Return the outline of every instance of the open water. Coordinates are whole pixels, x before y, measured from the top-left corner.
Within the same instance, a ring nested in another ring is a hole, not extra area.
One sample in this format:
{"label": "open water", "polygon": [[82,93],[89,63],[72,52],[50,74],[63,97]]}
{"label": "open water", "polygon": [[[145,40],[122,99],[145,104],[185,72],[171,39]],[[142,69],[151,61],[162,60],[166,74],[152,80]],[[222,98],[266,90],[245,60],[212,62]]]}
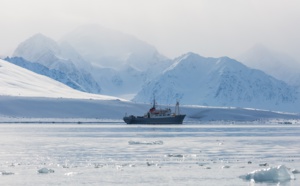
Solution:
{"label": "open water", "polygon": [[280,183],[276,182],[261,182],[257,183],[241,179],[240,176],[259,169],[284,165],[292,170],[295,169],[300,170],[300,125],[260,125],[256,124],[246,125],[200,125],[190,124],[163,126],[143,125],[126,125],[122,123],[84,124],[28,124],[0,124],[0,185],[125,185],[219,185],[223,186],[246,185],[284,185],[293,186],[300,185],[300,174],[295,173],[296,179]]}

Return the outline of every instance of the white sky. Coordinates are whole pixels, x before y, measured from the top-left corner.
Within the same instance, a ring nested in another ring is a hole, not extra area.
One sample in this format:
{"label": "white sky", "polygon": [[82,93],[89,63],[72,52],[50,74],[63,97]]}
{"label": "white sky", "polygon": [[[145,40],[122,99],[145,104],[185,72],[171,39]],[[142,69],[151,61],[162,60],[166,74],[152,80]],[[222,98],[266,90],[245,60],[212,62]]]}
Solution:
{"label": "white sky", "polygon": [[218,57],[223,56],[236,57],[259,42],[272,49],[286,53],[297,59],[300,64],[300,0],[0,0],[0,55],[9,54],[21,42],[36,33],[42,33],[56,40],[68,32],[83,24],[99,24],[105,27],[121,31],[135,36],[153,45],[163,54],[171,58],[176,57],[190,51],[206,56]]}

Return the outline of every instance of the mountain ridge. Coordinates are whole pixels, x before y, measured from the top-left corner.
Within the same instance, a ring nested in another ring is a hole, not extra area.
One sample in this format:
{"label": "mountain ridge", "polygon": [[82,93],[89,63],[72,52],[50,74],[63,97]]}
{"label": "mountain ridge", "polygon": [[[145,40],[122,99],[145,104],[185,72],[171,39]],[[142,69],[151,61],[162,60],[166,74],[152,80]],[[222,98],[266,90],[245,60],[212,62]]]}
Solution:
{"label": "mountain ridge", "polygon": [[13,55],[26,58],[33,60],[20,63],[25,68],[37,62],[49,69],[46,74],[51,75],[51,70],[63,72],[59,75],[53,73],[51,77],[82,91],[105,94],[130,99],[136,102],[151,102],[154,94],[158,101],[164,104],[172,104],[179,99],[183,104],[198,105],[246,107],[264,109],[298,112],[297,105],[300,97],[296,87],[287,84],[259,70],[252,69],[241,63],[226,56],[217,58],[209,57],[203,57],[195,53],[190,52],[171,60],[162,55],[152,46],[132,36],[115,31],[110,34],[111,30],[100,27],[84,26],[67,34],[58,42],[41,34],[34,35],[28,40],[33,40],[26,45],[26,41],[22,42]]}
{"label": "mountain ridge", "polygon": [[296,60],[284,53],[279,52],[271,49],[267,47],[262,44],[256,44],[251,48],[238,57],[237,59],[252,68],[253,68],[261,70],[271,75],[276,78],[281,80],[291,85],[300,87],[300,83],[299,82],[300,76],[298,72],[300,71],[300,68]]}
{"label": "mountain ridge", "polygon": [[163,104],[170,104],[170,100],[179,100],[184,104],[190,104],[216,106],[224,106],[247,107],[264,109],[297,111],[296,105],[299,95],[295,88],[266,74],[260,70],[251,69],[239,62],[228,57],[214,58],[206,58],[194,53],[188,53],[176,59],[177,61],[160,76],[144,86],[142,90],[133,98],[133,101],[140,102],[148,102],[153,98],[153,94]]}
{"label": "mountain ridge", "polygon": [[[122,122],[122,118],[126,112],[139,115],[144,113],[148,109],[150,105],[131,102],[116,97],[84,93],[73,89],[65,85],[45,76],[37,74],[33,72],[0,59],[0,122],[5,123],[50,123],[73,122],[77,123],[86,122]],[[224,123],[224,121],[232,124],[232,122],[259,122],[264,123],[268,121],[274,122],[287,121],[295,122],[295,120],[299,120],[299,114],[273,112],[254,109],[248,109],[223,107],[187,106],[181,106],[181,112],[187,114],[185,122],[194,124],[201,122],[205,123],[218,121]]]}

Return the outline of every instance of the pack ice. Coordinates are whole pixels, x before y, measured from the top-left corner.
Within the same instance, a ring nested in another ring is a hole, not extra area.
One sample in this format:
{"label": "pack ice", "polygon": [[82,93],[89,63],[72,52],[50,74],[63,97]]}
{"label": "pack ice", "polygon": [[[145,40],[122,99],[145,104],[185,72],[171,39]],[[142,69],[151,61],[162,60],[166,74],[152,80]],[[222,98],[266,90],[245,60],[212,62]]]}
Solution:
{"label": "pack ice", "polygon": [[296,179],[295,178],[293,173],[291,173],[287,167],[283,165],[279,165],[278,167],[272,167],[264,169],[256,170],[245,175],[240,176],[240,178],[256,182],[284,182],[292,180]]}

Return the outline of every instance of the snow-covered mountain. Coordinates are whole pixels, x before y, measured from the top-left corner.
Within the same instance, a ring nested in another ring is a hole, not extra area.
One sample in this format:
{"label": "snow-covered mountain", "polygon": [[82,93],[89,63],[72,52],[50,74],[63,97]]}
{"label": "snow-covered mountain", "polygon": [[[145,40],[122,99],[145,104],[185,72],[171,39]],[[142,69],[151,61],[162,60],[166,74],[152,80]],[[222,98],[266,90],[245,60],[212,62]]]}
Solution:
{"label": "snow-covered mountain", "polygon": [[7,58],[7,60],[20,66],[41,74],[45,75],[61,82],[75,89],[86,92],[95,93],[100,93],[101,89],[99,85],[88,71],[90,70],[89,64],[84,61],[81,57],[71,46],[66,43],[58,44],[53,40],[41,34],[36,34],[20,44],[17,48],[13,54],[14,58]]}
{"label": "snow-covered mountain", "polygon": [[[15,51],[12,57],[21,57],[27,61],[34,63],[38,63],[52,70],[57,70],[68,75],[67,79],[60,80],[56,77],[55,79],[72,87],[86,92],[107,94],[125,98],[131,98],[140,90],[144,83],[156,77],[165,69],[171,65],[172,61],[162,55],[152,46],[130,35],[120,32],[104,28],[97,25],[85,25],[67,34],[58,42],[41,34],[36,34],[19,45]],[[29,66],[18,63],[24,67]]]}
{"label": "snow-covered mountain", "polygon": [[170,60],[163,56],[152,46],[132,36],[116,31],[93,25],[81,27],[65,35],[58,43],[40,33],[21,43],[12,55],[24,58],[8,58],[7,60],[38,73],[43,74],[79,90],[95,93],[99,93],[101,88],[101,93],[114,96],[130,99],[134,97],[133,101],[150,103],[155,95],[157,102],[164,104],[174,104],[177,98],[184,104],[219,106],[225,106],[248,107],[275,110],[299,112],[297,105],[299,98],[296,88],[274,78],[258,70],[251,69],[240,63],[227,57],[217,58],[205,58],[193,53],[186,54],[174,60]]}
{"label": "snow-covered mountain", "polygon": [[67,43],[81,55],[85,61],[89,62],[93,67],[92,73],[98,83],[101,85],[103,93],[118,96],[135,95],[145,82],[146,82],[152,79],[162,72],[166,68],[171,65],[171,60],[163,56],[152,46],[130,35],[117,31],[104,28],[98,25],[85,25],[65,35],[61,40],[61,42]]}
{"label": "snow-covered mountain", "polygon": [[272,50],[261,44],[257,44],[240,56],[237,59],[248,66],[252,68],[259,69],[271,75],[276,78],[286,82],[287,83],[291,85],[300,86],[300,62],[298,62],[294,59],[286,54],[282,53]]}
{"label": "snow-covered mountain", "polygon": [[[65,85],[45,76],[37,74],[33,72],[0,59],[0,122],[61,122],[65,121],[78,122],[92,121],[100,122],[110,120],[115,120],[120,121],[126,112],[132,114],[142,115],[148,109],[150,105],[133,103],[114,97],[95,94],[90,94],[75,90]],[[255,121],[260,120],[263,122],[266,120],[281,119],[285,121],[291,119],[299,119],[299,115],[295,114],[272,112],[252,109],[211,107],[199,106],[187,106],[181,107],[181,111],[187,115],[185,122],[190,122],[194,123],[200,121],[205,122],[213,120],[231,121]]]}
{"label": "snow-covered mountain", "polygon": [[[61,98],[67,98],[88,99],[111,100],[116,100],[120,98],[108,96],[87,93],[75,90],[63,84],[48,77],[41,75],[35,73],[31,71],[8,62],[0,59],[0,96],[11,96],[34,97],[38,97]],[[30,105],[27,106],[30,107]]]}
{"label": "snow-covered mountain", "polygon": [[[59,70],[54,69],[50,69],[38,63],[33,63],[26,60],[20,57],[15,57],[11,58],[7,57],[5,60],[21,67],[25,68],[38,74],[44,75],[62,83],[74,89],[79,90],[85,92],[91,92],[91,93],[98,88],[97,94],[100,90],[100,89],[97,83],[93,81],[90,80],[93,79],[90,74],[86,74],[83,78],[77,78],[71,75],[66,72],[63,72]],[[81,85],[85,85],[86,82],[88,82],[90,86],[85,87]],[[93,89],[89,90],[91,86]]]}
{"label": "snow-covered mountain", "polygon": [[298,98],[298,94],[295,88],[266,74],[262,71],[251,69],[237,61],[227,57],[215,58],[205,58],[193,53],[188,53],[176,59],[173,65],[164,71],[163,74],[145,85],[141,91],[134,97],[133,101],[140,102],[150,102],[154,95],[159,103],[166,104],[171,104],[177,100],[184,104],[219,106],[225,106],[248,107],[274,110],[299,111],[297,103],[299,103]]}

